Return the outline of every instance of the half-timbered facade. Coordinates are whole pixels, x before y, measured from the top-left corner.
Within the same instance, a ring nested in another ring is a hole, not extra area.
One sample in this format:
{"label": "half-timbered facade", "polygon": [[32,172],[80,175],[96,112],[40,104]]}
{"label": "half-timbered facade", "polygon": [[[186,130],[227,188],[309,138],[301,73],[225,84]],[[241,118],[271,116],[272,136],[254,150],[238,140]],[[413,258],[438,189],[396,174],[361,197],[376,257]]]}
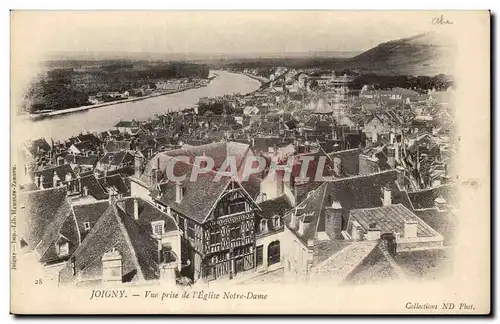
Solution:
{"label": "half-timbered facade", "polygon": [[[139,176],[132,178],[132,196],[148,195],[155,204],[172,215],[177,222],[182,233],[181,274],[191,278],[195,281],[209,281],[221,278],[234,278],[244,272],[255,268],[255,211],[260,209],[253,199],[261,184],[254,182],[242,183],[227,176],[217,179],[216,171],[200,174],[194,182],[190,180],[193,167],[192,163],[176,162],[174,172],[178,170],[187,177],[181,182],[173,182],[165,178],[165,170],[168,159],[181,155],[194,157],[201,147],[206,156],[214,155],[215,164],[214,169],[220,168],[219,164],[223,162],[224,152],[237,158],[237,166],[241,167],[247,154],[253,154],[248,145],[230,142],[221,142],[179,150],[160,153],[149,162]],[[258,188],[251,187],[252,183]]]}

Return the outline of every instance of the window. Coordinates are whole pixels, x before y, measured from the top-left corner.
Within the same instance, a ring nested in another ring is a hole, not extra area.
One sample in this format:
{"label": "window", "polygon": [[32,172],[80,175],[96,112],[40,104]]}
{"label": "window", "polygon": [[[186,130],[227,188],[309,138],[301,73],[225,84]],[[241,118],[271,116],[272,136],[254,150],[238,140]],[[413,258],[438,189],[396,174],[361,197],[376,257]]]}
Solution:
{"label": "window", "polygon": [[267,232],[267,219],[261,219],[260,224],[260,232],[263,233]]}
{"label": "window", "polygon": [[256,264],[257,266],[261,266],[263,263],[263,246],[261,245],[262,246],[257,246],[256,251]]}
{"label": "window", "polygon": [[218,229],[214,229],[214,230],[210,235],[210,244],[212,245],[221,243],[222,241],[220,228],[216,228]]}
{"label": "window", "polygon": [[273,218],[273,228],[275,228],[275,229],[280,227],[281,225],[281,220],[279,215],[274,215]]}
{"label": "window", "polygon": [[85,231],[89,231],[91,227],[90,226],[90,222],[84,222],[84,229]]}
{"label": "window", "polygon": [[241,231],[240,226],[239,226],[232,228],[230,231],[230,238],[231,240],[235,239],[240,238],[241,234]]}
{"label": "window", "polygon": [[187,225],[187,235],[189,239],[194,239],[195,233],[194,228],[194,224],[192,222],[188,222]]}
{"label": "window", "polygon": [[229,214],[233,214],[242,212],[246,211],[246,202],[242,201],[244,202],[239,202],[231,204],[229,207]]}
{"label": "window", "polygon": [[268,265],[270,265],[275,264],[280,262],[280,242],[278,241],[272,241],[268,246]]}
{"label": "window", "polygon": [[69,253],[69,243],[63,241],[58,243],[58,254],[60,257],[67,256]]}
{"label": "window", "polygon": [[151,223],[152,229],[154,235],[163,235],[164,233],[164,221],[156,221],[158,222],[153,222]]}

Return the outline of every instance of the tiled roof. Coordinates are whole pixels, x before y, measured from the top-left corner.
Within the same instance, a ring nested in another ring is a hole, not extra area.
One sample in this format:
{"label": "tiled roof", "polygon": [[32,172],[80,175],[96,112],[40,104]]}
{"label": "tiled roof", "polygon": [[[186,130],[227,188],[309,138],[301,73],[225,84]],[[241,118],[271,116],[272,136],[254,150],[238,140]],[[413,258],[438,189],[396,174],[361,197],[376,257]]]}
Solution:
{"label": "tiled roof", "polygon": [[323,281],[327,275],[327,283],[340,283],[346,279],[376,247],[378,243],[377,241],[359,241],[353,243],[342,249],[326,260],[318,265],[312,270],[311,279],[318,279]]}
{"label": "tiled roof", "polygon": [[143,231],[149,234],[153,234],[151,224],[151,222],[162,220],[166,221],[165,222],[164,227],[165,232],[174,231],[178,230],[178,226],[173,218],[150,203],[144,200],[135,198],[127,198],[117,202],[117,206],[123,210],[129,217],[134,218],[134,199],[137,199],[138,207],[138,218],[137,223],[142,227]]}
{"label": "tiled roof", "polygon": [[405,252],[398,253],[394,258],[397,265],[399,265],[408,278],[437,278],[440,276],[444,277],[448,275],[452,269],[453,263],[451,260],[453,250],[449,249],[438,249],[434,250],[429,250]]}
{"label": "tiled roof", "polygon": [[99,159],[97,155],[82,156],[80,155],[67,154],[65,157],[66,162],[72,164],[82,165],[89,166],[95,166],[98,160]]}
{"label": "tiled roof", "polygon": [[130,193],[130,185],[129,180],[128,178],[124,179],[121,174],[115,174],[101,178],[97,179],[103,188],[107,188],[111,186],[115,188],[119,194],[126,195]]}
{"label": "tiled roof", "polygon": [[103,254],[112,250],[113,248],[120,252],[122,257],[123,281],[127,282],[139,280],[158,278],[158,242],[140,228],[140,227],[133,219],[120,209],[113,205],[108,207],[88,234],[86,238],[71,257],[75,260],[76,277],[72,274],[71,261],[68,261],[65,266],[60,272],[60,282],[64,284],[73,282],[77,277],[83,281],[90,280],[100,281],[102,277],[102,258]]}
{"label": "tiled roof", "polygon": [[[51,246],[55,248],[54,242],[60,237],[63,226],[67,221],[71,221],[73,213],[70,205],[67,199],[66,187],[58,187],[58,188],[34,191],[30,192],[24,192],[19,195],[19,200],[20,210],[17,225],[17,234],[27,243],[29,251],[35,250],[41,262],[48,262],[55,261],[58,257],[53,255],[53,251],[49,251]],[[78,244],[78,235],[71,230],[71,226],[67,226],[67,230],[63,231],[73,244]]]}
{"label": "tiled roof", "polygon": [[292,206],[285,194],[273,199],[267,200],[258,204],[262,211],[258,211],[260,216],[266,218],[270,218],[275,215],[283,216],[286,212],[292,208]]}
{"label": "tiled roof", "polygon": [[102,200],[108,198],[108,195],[106,191],[99,182],[98,180],[92,172],[91,174],[84,176],[80,178],[81,184],[81,194],[85,193],[84,192],[84,188],[87,187],[88,191],[88,194],[97,200]]}
{"label": "tiled roof", "polygon": [[101,216],[102,216],[109,206],[108,200],[103,201],[99,201],[87,204],[75,205],[73,206],[73,210],[76,218],[82,241],[85,239],[90,230],[85,230],[85,223],[89,223],[90,229],[95,225]]}
{"label": "tiled roof", "polygon": [[84,141],[86,142],[82,142],[73,144],[73,145],[78,151],[82,152],[86,152],[95,150],[95,146],[89,141]]}
{"label": "tiled roof", "polygon": [[357,220],[365,231],[369,228],[370,224],[375,223],[380,228],[381,234],[390,233],[397,233],[404,234],[405,221],[417,221],[417,237],[433,237],[439,235],[433,229],[419,218],[416,215],[401,204],[395,204],[397,205],[392,205],[374,208],[360,209],[351,210],[350,215],[351,218]]}
{"label": "tiled roof", "polygon": [[53,179],[54,173],[55,171],[58,177],[59,177],[60,181],[65,181],[66,175],[69,173],[74,180],[75,176],[75,175],[69,164],[65,164],[57,166],[56,166],[42,170],[36,171],[35,174],[37,176],[43,176],[43,184],[45,188],[52,187],[53,185]]}
{"label": "tiled roof", "polygon": [[42,150],[46,152],[51,150],[51,146],[49,144],[44,138],[40,138],[40,139],[35,140],[30,143],[29,148],[30,153],[34,155],[37,154],[39,150]]}
{"label": "tiled roof", "polygon": [[131,146],[131,142],[129,141],[108,141],[106,144],[105,149],[104,147],[105,152],[115,152],[125,150],[130,150]]}
{"label": "tiled roof", "polygon": [[109,165],[117,166],[123,163],[132,161],[134,160],[134,156],[127,151],[120,151],[116,152],[109,152],[104,155],[99,161],[99,163]]}
{"label": "tiled roof", "polygon": [[439,197],[444,198],[449,204],[459,202],[456,198],[456,189],[454,185],[443,185],[431,189],[418,191],[414,192],[409,192],[408,195],[414,209],[421,209],[434,208],[435,204],[434,200]]}
{"label": "tiled roof", "polygon": [[[343,216],[346,223],[348,219],[348,211],[358,208],[368,208],[382,206],[382,188],[389,183],[393,188],[393,193],[396,193],[394,181],[396,180],[397,174],[395,170],[390,170],[384,172],[363,176],[356,176],[348,178],[335,179],[335,180],[322,183],[318,188],[299,204],[299,207],[304,206],[304,208],[296,208],[298,215],[308,214],[312,214],[312,220],[304,234],[300,235],[295,231],[298,229],[291,229],[301,238],[304,243],[307,243],[307,239],[314,239],[316,232],[325,230],[324,208],[334,201],[338,201],[341,205],[343,209]],[[286,223],[288,227],[292,216],[290,213],[285,216]]]}

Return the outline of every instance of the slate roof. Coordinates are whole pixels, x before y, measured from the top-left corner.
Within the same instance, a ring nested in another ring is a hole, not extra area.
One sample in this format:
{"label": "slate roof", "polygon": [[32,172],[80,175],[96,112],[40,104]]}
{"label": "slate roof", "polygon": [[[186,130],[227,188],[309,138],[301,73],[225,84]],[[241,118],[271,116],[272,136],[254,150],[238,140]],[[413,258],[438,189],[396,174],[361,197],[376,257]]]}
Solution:
{"label": "slate roof", "polygon": [[[346,279],[374,250],[377,247],[378,241],[357,241],[359,242],[354,242],[336,253],[326,260],[319,264],[312,270],[311,279],[318,279],[325,283],[328,282],[329,284],[340,283]],[[325,276],[327,277],[327,281],[325,282]]]}
{"label": "slate roof", "polygon": [[97,200],[102,200],[108,198],[108,194],[106,190],[101,185],[98,180],[93,173],[91,173],[87,175],[80,178],[81,184],[81,194],[85,193],[84,192],[84,188],[87,187],[88,189],[88,194]]}
{"label": "slate roof", "polygon": [[105,149],[104,147],[105,152],[113,152],[129,150],[131,149],[131,142],[129,141],[108,141],[106,144]]}
{"label": "slate roof", "polygon": [[413,192],[409,192],[408,195],[414,209],[416,210],[421,209],[434,208],[435,204],[434,200],[439,197],[444,198],[448,203],[452,203],[458,202],[456,190],[455,185],[449,184],[443,185],[430,189]]}
{"label": "slate roof", "polygon": [[60,282],[63,284],[71,283],[78,277],[82,280],[100,281],[102,274],[102,255],[114,248],[122,254],[123,282],[155,279],[159,277],[158,264],[158,242],[142,230],[140,226],[129,216],[122,210],[115,205],[111,205],[106,210],[93,227],[85,239],[72,256],[75,261],[75,267],[77,272],[77,276],[73,276],[71,266],[71,260],[67,262],[65,266],[60,272]]}
{"label": "slate roof", "polygon": [[44,138],[40,138],[40,139],[35,140],[30,143],[29,148],[30,153],[33,155],[37,154],[39,150],[42,150],[46,152],[51,150],[51,146],[49,144]]}
{"label": "slate roof", "polygon": [[82,241],[85,239],[90,230],[85,230],[85,223],[89,223],[91,229],[93,228],[99,219],[109,207],[109,203],[108,199],[103,201],[99,201],[87,204],[75,205],[73,207],[74,214],[78,225],[78,227]]}
{"label": "slate roof", "polygon": [[59,177],[60,181],[65,181],[66,175],[70,174],[73,180],[75,177],[75,175],[69,164],[64,164],[62,165],[56,166],[34,172],[35,176],[43,176],[43,182],[44,188],[49,188],[53,186],[53,179],[54,173],[55,171],[58,177]]}
{"label": "slate roof", "polygon": [[[306,244],[308,239],[314,239],[316,232],[325,231],[325,226],[324,212],[325,207],[336,201],[342,205],[344,222],[347,223],[349,217],[348,212],[353,209],[378,207],[382,205],[382,188],[388,184],[391,184],[393,196],[398,197],[397,187],[394,182],[397,177],[396,169],[382,172],[363,176],[356,176],[348,178],[342,178],[324,182],[313,192],[299,204],[297,210],[298,216],[307,214],[311,216],[311,221],[306,231],[301,236],[296,232],[297,228],[291,228],[302,241]],[[285,222],[290,228],[291,213],[288,213],[285,217]],[[397,199],[393,199],[393,203],[397,203]]]}
{"label": "slate roof", "polygon": [[84,141],[86,142],[82,142],[73,144],[73,145],[78,151],[83,152],[94,151],[96,148],[92,143],[91,141]]}
{"label": "slate roof", "polygon": [[376,223],[381,230],[381,234],[392,233],[398,233],[403,234],[404,232],[405,221],[417,221],[417,237],[433,237],[439,234],[409,210],[401,204],[395,204],[397,205],[392,205],[374,208],[360,209],[351,210],[350,215],[351,219],[357,220],[366,233],[371,223]]}
{"label": "slate roof", "polygon": [[101,140],[94,134],[91,133],[87,134],[80,134],[78,137],[78,139],[82,142],[90,142],[92,146],[96,147],[100,145],[101,144]]}
{"label": "slate roof", "polygon": [[79,239],[75,224],[70,224],[74,221],[72,208],[67,199],[66,186],[56,188],[28,192],[24,192],[19,195],[19,202],[20,210],[17,223],[17,233],[27,244],[28,251],[35,251],[40,262],[53,262],[59,259],[56,252],[55,242],[63,235],[70,243],[70,254],[79,242]]}
{"label": "slate roof", "polygon": [[100,183],[103,188],[108,188],[106,187],[110,186],[114,187],[117,191],[119,193],[124,195],[130,193],[130,182],[128,178],[124,178],[119,174],[115,174],[101,178],[98,179]]}
{"label": "slate roof", "polygon": [[144,200],[135,198],[127,198],[117,202],[117,204],[129,217],[134,218],[134,199],[137,199],[138,205],[138,218],[137,223],[142,227],[143,231],[149,234],[153,234],[151,224],[151,222],[162,220],[166,221],[165,222],[164,227],[165,232],[174,231],[178,230],[178,226],[173,218],[150,203]]}
{"label": "slate roof", "polygon": [[65,159],[67,163],[94,167],[96,164],[99,158],[97,155],[82,156],[80,155],[66,154]]}
{"label": "slate roof", "polygon": [[266,218],[270,218],[275,215],[283,216],[286,212],[292,208],[292,206],[288,198],[284,194],[276,198],[267,200],[258,204],[261,209],[258,213],[261,217]]}
{"label": "slate roof", "polygon": [[99,163],[103,164],[108,165],[118,166],[123,163],[133,161],[134,157],[130,152],[126,151],[119,151],[117,152],[109,152],[104,155],[99,161]]}

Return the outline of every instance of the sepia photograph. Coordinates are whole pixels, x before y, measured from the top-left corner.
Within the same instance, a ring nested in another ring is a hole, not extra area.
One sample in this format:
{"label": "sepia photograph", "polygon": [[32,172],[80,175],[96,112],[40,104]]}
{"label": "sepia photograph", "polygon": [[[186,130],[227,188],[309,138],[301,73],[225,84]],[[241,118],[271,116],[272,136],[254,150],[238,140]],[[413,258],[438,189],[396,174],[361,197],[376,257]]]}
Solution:
{"label": "sepia photograph", "polygon": [[490,307],[490,11],[44,11],[12,10],[10,14],[11,35],[10,264],[11,314],[489,314]]}

